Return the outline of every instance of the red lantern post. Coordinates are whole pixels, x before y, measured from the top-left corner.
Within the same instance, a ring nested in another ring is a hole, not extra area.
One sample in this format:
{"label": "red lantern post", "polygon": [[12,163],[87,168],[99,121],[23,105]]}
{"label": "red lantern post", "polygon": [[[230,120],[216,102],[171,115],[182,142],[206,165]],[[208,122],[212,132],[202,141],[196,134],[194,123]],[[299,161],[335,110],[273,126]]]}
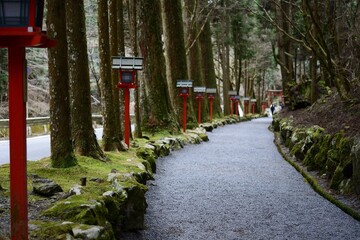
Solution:
{"label": "red lantern post", "polygon": [[112,58],[112,69],[120,69],[120,80],[116,87],[124,89],[124,141],[130,149],[130,130],[131,132],[130,123],[130,89],[138,87],[135,85],[136,79],[136,74],[137,70],[143,70],[143,58],[117,56]]}
{"label": "red lantern post", "polygon": [[215,99],[216,89],[217,88],[208,88],[207,87],[206,92],[208,95],[208,99],[210,107],[209,111],[210,117],[210,122],[212,122],[213,110],[213,100]]}
{"label": "red lantern post", "polygon": [[187,99],[190,94],[189,93],[189,88],[193,87],[192,86],[192,80],[178,80],[176,86],[181,89],[181,92],[179,96],[183,98],[183,117],[182,115],[183,132],[186,132],[187,118]]}
{"label": "red lantern post", "polygon": [[249,98],[245,97],[243,98],[244,108],[244,114],[245,116],[248,112]]}
{"label": "red lantern post", "polygon": [[8,48],[9,99],[9,116],[10,122],[9,126],[10,132],[10,196],[11,218],[11,235],[12,239],[28,239],[28,213],[27,190],[27,166],[26,162],[27,158],[26,147],[26,106],[27,96],[25,49],[27,47],[35,47],[46,48],[54,46],[55,42],[47,38],[46,33],[42,31],[43,8],[44,0],[28,0],[20,1],[2,0],[0,3],[0,48]]}
{"label": "red lantern post", "polygon": [[201,106],[203,98],[203,93],[207,92],[206,91],[206,87],[194,87],[194,92],[196,93],[196,97],[195,97],[197,101],[198,105],[198,124],[202,123],[201,122]]}
{"label": "red lantern post", "polygon": [[262,109],[262,113],[264,113],[267,106],[267,102],[265,101],[263,101],[261,105]]}
{"label": "red lantern post", "polygon": [[239,98],[240,100],[239,96],[235,96],[235,101],[236,111],[235,111],[237,116],[239,116]]}
{"label": "red lantern post", "polygon": [[235,91],[229,91],[228,93],[230,97],[230,114],[233,115],[234,113],[234,103],[236,99],[237,92]]}
{"label": "red lantern post", "polygon": [[254,114],[255,113],[256,99],[251,99],[251,113]]}

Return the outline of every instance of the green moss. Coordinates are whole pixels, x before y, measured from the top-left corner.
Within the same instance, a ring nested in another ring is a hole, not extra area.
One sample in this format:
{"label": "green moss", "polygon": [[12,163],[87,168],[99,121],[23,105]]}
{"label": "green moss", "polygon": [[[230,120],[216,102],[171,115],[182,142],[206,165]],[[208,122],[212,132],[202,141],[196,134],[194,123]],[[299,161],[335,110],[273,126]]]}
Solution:
{"label": "green moss", "polygon": [[48,221],[40,222],[42,221],[31,221],[33,222],[29,222],[37,227],[35,231],[30,231],[30,235],[33,239],[44,240],[52,239],[59,240],[66,239],[66,235],[69,234],[71,237],[72,233],[72,227],[76,224],[63,224],[58,222]]}
{"label": "green moss", "polygon": [[145,160],[149,163],[151,168],[150,169],[152,173],[155,173],[156,171],[156,160],[157,156],[156,156],[154,151],[153,151],[149,148],[142,147],[138,149],[137,150],[136,155],[140,158],[144,159]]}
{"label": "green moss", "polygon": [[332,136],[328,134],[325,134],[319,141],[317,145],[319,146],[319,149],[317,153],[315,153],[313,164],[316,169],[322,171],[320,172],[325,172],[326,168],[327,156],[327,154],[329,150],[332,138]]}
{"label": "green moss", "polygon": [[341,182],[344,178],[343,171],[343,167],[339,165],[336,169],[330,183],[330,188],[337,190],[339,189],[339,186]]}

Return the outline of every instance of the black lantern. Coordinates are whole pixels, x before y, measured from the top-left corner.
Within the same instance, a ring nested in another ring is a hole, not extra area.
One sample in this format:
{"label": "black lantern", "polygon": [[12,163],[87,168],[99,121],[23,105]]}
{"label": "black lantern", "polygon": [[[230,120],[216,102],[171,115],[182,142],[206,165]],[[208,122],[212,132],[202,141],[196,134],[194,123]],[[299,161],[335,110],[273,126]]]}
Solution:
{"label": "black lantern", "polygon": [[121,79],[120,80],[122,84],[134,84],[133,82],[135,78],[134,75],[135,75],[135,71],[131,71],[121,70],[121,77],[120,75]]}
{"label": "black lantern", "polygon": [[0,0],[0,28],[24,28],[25,31],[29,32],[38,31],[37,28],[41,31],[43,15],[44,0]]}

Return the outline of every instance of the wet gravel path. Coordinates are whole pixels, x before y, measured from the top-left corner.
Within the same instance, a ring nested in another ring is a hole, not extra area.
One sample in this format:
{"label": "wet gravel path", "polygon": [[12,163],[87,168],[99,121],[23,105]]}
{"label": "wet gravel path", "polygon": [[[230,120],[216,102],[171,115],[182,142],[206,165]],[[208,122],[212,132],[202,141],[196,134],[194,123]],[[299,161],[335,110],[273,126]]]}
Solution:
{"label": "wet gravel path", "polygon": [[360,223],[356,221],[313,191],[298,172],[285,161],[281,157],[273,143],[273,133],[267,130],[271,119],[264,118],[216,129],[213,133],[209,133],[210,142],[194,146],[187,146],[181,151],[172,152],[168,157],[158,160],[158,171],[147,195],[149,207],[146,216],[146,230],[122,235],[120,239],[147,239],[151,240],[182,239],[186,240],[203,239],[360,239]]}

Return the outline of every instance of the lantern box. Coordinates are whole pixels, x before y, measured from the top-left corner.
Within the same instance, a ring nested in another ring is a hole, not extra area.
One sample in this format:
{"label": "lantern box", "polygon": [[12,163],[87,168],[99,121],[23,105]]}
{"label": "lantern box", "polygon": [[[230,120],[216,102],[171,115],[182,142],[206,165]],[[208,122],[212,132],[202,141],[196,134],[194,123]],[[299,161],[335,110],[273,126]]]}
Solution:
{"label": "lantern box", "polygon": [[196,92],[196,97],[194,98],[199,99],[203,99],[203,93],[207,92],[206,91],[206,87],[196,86],[198,87],[194,87],[193,91],[194,91],[195,94]]}
{"label": "lantern box", "polygon": [[136,71],[138,70],[142,70],[143,68],[143,58],[135,57],[114,56],[116,57],[112,57],[112,68],[115,69],[120,69],[120,80],[118,84],[117,85],[118,88],[136,88],[135,81]]}
{"label": "lantern box", "polygon": [[181,88],[181,91],[180,96],[189,96],[189,88],[191,88],[193,84],[193,80],[177,80],[176,88],[177,86],[177,88]]}
{"label": "lantern box", "polygon": [[117,85],[118,88],[136,88],[135,81],[136,78],[135,77],[136,72],[134,71],[125,70],[121,70],[120,73],[120,80],[118,84]]}
{"label": "lantern box", "polygon": [[237,95],[237,91],[228,91],[228,95],[231,96],[236,96]]}
{"label": "lantern box", "polygon": [[43,9],[44,5],[44,0],[0,0],[0,47],[10,47],[14,46],[19,47],[51,47],[55,45],[55,41],[48,39],[45,32],[42,32]]}
{"label": "lantern box", "polygon": [[208,88],[207,87],[206,92],[208,96],[208,99],[214,99],[215,97],[215,96],[217,89],[215,88]]}

